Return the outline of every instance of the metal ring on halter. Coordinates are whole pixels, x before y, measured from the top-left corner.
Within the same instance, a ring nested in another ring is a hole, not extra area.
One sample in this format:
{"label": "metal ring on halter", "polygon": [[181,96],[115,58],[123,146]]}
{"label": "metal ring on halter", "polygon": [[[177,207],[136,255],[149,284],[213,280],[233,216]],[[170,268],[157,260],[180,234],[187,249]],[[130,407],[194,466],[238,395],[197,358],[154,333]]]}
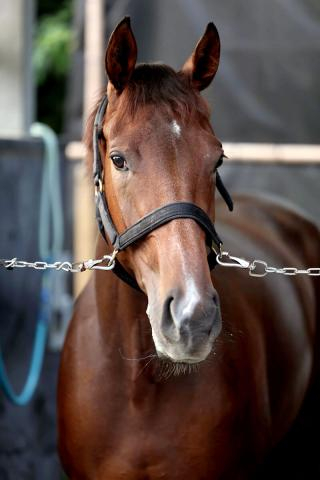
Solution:
{"label": "metal ring on halter", "polygon": [[97,197],[98,193],[103,193],[104,189],[103,182],[101,178],[100,177],[96,179],[95,186],[95,194]]}
{"label": "metal ring on halter", "polygon": [[215,243],[213,240],[212,243],[211,248],[215,255],[217,256],[217,255],[221,256],[223,253],[222,249],[223,245],[223,244],[221,241],[219,244],[215,244]]}

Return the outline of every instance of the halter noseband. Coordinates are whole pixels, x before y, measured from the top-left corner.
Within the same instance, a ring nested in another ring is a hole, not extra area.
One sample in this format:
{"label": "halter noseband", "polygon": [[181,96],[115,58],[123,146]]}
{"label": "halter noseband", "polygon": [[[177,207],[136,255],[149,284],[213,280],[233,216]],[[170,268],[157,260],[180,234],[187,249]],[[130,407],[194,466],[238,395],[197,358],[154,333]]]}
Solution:
{"label": "halter noseband", "polygon": [[[133,225],[126,229],[123,233],[119,234],[113,222],[108,206],[103,187],[103,166],[99,148],[99,141],[101,137],[104,117],[108,103],[107,95],[104,95],[96,113],[93,132],[93,174],[96,191],[96,216],[100,232],[106,241],[109,239],[115,250],[119,251],[123,250],[144,237],[157,228],[175,219],[182,218],[190,218],[197,222],[204,231],[206,235],[206,242],[210,249],[208,260],[210,270],[212,270],[216,264],[216,256],[213,252],[212,249],[217,253],[220,249],[222,242],[219,237],[212,222],[206,213],[199,207],[193,203],[185,202],[176,202],[167,204],[157,209],[146,215]],[[141,291],[136,281],[116,259],[113,271],[119,278],[137,290]],[[217,171],[216,176],[216,186],[231,211],[233,208],[233,202],[220,177]]]}

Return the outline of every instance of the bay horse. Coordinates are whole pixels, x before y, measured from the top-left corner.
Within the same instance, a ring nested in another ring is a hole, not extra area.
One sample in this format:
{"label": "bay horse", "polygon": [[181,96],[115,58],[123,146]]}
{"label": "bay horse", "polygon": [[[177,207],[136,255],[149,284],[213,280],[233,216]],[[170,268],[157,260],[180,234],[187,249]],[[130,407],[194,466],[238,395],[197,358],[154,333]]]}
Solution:
{"label": "bay horse", "polygon": [[[59,451],[65,471],[71,480],[182,480],[248,479],[269,452],[285,434],[296,418],[317,366],[315,351],[318,308],[316,294],[318,287],[315,277],[269,275],[262,278],[250,278],[244,270],[216,267],[211,274],[207,259],[206,229],[201,227],[197,218],[188,215],[165,222],[116,255],[123,271],[135,284],[135,289],[107,271],[95,271],[88,285],[77,300],[62,354],[58,392]],[[220,44],[217,28],[211,22],[191,55],[179,73],[162,64],[136,64],[137,48],[129,19],[125,18],[112,33],[107,47],[105,60],[108,77],[106,113],[99,113],[102,121],[96,146],[91,143],[98,106],[88,124],[87,142],[90,153],[94,147],[103,167],[98,192],[104,195],[116,231],[123,232],[151,212],[169,204],[186,203],[211,222],[218,218],[219,233],[229,251],[245,257],[266,259],[274,265],[315,266],[319,263],[319,231],[311,222],[294,211],[262,198],[237,197],[232,215],[213,195],[218,180],[217,169],[223,158],[222,146],[211,127],[208,106],[199,93],[210,84],[219,66]],[[97,241],[97,257],[111,252],[102,235]]]}

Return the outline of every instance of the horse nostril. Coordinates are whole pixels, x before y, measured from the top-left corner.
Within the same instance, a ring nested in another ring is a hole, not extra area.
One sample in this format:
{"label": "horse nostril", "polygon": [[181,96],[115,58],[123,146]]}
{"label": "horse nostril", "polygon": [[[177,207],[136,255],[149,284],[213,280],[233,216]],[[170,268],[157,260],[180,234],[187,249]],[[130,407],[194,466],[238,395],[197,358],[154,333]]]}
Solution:
{"label": "horse nostril", "polygon": [[194,320],[195,318],[194,327],[197,331],[199,324],[202,328],[202,334],[210,337],[214,336],[215,338],[219,333],[221,328],[221,324],[220,305],[219,298],[217,294],[213,294],[210,301],[205,304],[201,304],[200,308],[195,311]]}
{"label": "horse nostril", "polygon": [[173,330],[175,326],[173,317],[172,312],[172,304],[174,300],[174,296],[169,296],[165,301],[163,306],[163,310],[161,319],[161,323],[162,329],[164,336],[168,338],[173,336]]}
{"label": "horse nostril", "polygon": [[175,292],[167,297],[163,305],[161,320],[161,328],[163,336],[172,342],[187,341],[187,339],[195,336],[201,338],[215,336],[219,330],[220,320],[220,312],[219,299],[216,292],[212,292],[209,298],[205,295],[185,295]]}
{"label": "horse nostril", "polygon": [[217,292],[215,292],[212,297],[213,303],[217,309],[218,307],[219,309],[219,298]]}
{"label": "horse nostril", "polygon": [[168,326],[169,323],[171,323],[172,316],[171,313],[171,305],[174,299],[171,295],[170,297],[169,297],[165,300],[163,308],[163,324]]}
{"label": "horse nostril", "polygon": [[213,329],[213,325],[211,325],[205,333],[206,333],[208,337],[210,337],[212,333]]}

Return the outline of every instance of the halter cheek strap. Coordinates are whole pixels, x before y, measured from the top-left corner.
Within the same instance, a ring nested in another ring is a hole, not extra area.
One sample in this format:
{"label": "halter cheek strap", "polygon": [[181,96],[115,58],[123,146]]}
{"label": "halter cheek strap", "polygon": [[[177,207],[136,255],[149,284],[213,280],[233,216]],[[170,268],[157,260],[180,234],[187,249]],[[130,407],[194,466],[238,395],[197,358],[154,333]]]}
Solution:
{"label": "halter cheek strap", "polygon": [[[207,214],[201,208],[194,204],[187,202],[176,202],[165,205],[153,211],[142,218],[123,232],[119,234],[113,222],[104,192],[103,187],[103,167],[99,147],[99,142],[102,132],[103,121],[108,102],[107,96],[105,94],[98,108],[94,123],[93,136],[93,173],[96,192],[96,216],[100,232],[106,241],[109,239],[115,250],[121,251],[127,248],[131,245],[144,237],[154,230],[173,220],[181,218],[189,218],[197,222],[204,231],[206,235],[206,242],[210,249],[210,253],[208,256],[209,269],[213,269],[216,264],[215,255],[212,250],[218,252],[222,244],[213,224]],[[124,268],[116,258],[114,273],[125,282],[135,289],[141,291],[136,281]],[[218,172],[216,179],[217,189],[226,202],[231,211],[233,208],[233,203],[229,194],[224,186]]]}
{"label": "halter cheek strap", "polygon": [[233,211],[233,201],[230,195],[222,181],[222,180],[218,171],[216,171],[216,185],[217,189],[227,205],[230,211]]}

